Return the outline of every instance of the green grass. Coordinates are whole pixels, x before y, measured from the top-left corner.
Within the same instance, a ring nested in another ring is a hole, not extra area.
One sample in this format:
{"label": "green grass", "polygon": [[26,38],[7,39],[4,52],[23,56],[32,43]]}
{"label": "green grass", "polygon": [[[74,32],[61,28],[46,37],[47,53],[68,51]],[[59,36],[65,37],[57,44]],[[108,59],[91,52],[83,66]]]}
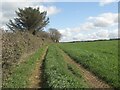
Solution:
{"label": "green grass", "polygon": [[53,45],[52,45],[50,46],[49,47],[48,52],[46,56],[46,58],[44,64],[45,65],[44,70],[44,78],[46,82],[45,81],[45,86],[43,87],[52,88],[83,88],[88,87],[86,83],[84,81],[81,75],[81,74],[76,71],[78,69],[75,69],[75,67],[65,62],[64,58],[62,54],[63,54],[58,47],[57,47]]}
{"label": "green grass", "polygon": [[42,47],[33,55],[26,60],[26,62],[19,64],[21,65],[16,66],[16,68],[14,68],[13,72],[6,82],[5,83],[3,87],[4,88],[27,88],[29,83],[29,77],[34,69],[37,61],[41,59],[40,58],[44,52],[46,47],[47,46],[44,46]]}
{"label": "green grass", "polygon": [[71,57],[78,63],[82,64],[83,66],[91,71],[99,77],[104,80],[109,84],[113,86],[114,87],[119,87],[118,76],[118,40],[113,40],[111,41],[104,41],[88,42],[71,43],[65,43],[59,44],[60,49],[61,48]]}

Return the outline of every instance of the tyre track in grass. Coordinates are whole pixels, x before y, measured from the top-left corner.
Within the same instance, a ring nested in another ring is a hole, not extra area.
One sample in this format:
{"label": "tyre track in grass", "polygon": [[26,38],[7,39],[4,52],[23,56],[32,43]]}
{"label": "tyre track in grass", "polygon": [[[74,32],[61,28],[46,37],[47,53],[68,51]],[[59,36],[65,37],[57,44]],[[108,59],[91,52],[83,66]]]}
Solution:
{"label": "tyre track in grass", "polygon": [[38,59],[38,63],[37,61],[36,66],[33,72],[32,73],[31,77],[29,79],[30,85],[29,83],[29,88],[42,88],[43,78],[43,69],[42,71],[43,67],[43,62],[46,55],[47,54],[48,46],[47,46],[41,58],[40,59],[39,61]]}
{"label": "tyre track in grass", "polygon": [[95,88],[104,89],[104,90],[108,89],[113,90],[113,88],[105,82],[104,81],[100,79],[92,73],[84,68],[83,66],[77,63],[67,54],[61,49],[60,49],[63,53],[64,59],[67,63],[74,64],[76,67],[77,68],[79,69],[83,77],[89,86],[89,87],[94,89]]}

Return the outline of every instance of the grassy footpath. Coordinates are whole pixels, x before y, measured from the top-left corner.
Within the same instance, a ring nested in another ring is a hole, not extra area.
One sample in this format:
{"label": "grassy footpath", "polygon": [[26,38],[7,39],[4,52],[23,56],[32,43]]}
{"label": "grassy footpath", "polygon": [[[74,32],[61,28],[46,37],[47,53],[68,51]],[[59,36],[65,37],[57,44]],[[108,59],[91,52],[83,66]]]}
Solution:
{"label": "grassy footpath", "polygon": [[44,70],[44,78],[46,82],[45,81],[44,87],[53,88],[84,88],[88,87],[86,83],[84,81],[80,73],[77,72],[77,68],[76,70],[75,67],[65,62],[64,59],[63,55],[60,53],[62,53],[55,45],[51,45],[50,47],[49,45],[47,56],[46,54],[46,58],[44,64],[45,65]]}
{"label": "grassy footpath", "polygon": [[104,80],[109,84],[113,86],[114,87],[119,87],[118,76],[118,41],[116,40],[112,40],[114,41],[105,41],[89,42],[72,43],[67,43],[59,44],[60,49],[61,48],[71,57],[78,63],[82,64],[83,66],[91,71]]}
{"label": "grassy footpath", "polygon": [[16,66],[16,68],[14,68],[13,72],[4,85],[3,89],[4,88],[27,88],[29,83],[28,80],[29,82],[29,77],[34,69],[36,65],[36,62],[41,58],[43,53],[44,53],[46,46],[41,47],[34,55],[33,55],[29,58],[23,63],[19,64],[21,65]]}

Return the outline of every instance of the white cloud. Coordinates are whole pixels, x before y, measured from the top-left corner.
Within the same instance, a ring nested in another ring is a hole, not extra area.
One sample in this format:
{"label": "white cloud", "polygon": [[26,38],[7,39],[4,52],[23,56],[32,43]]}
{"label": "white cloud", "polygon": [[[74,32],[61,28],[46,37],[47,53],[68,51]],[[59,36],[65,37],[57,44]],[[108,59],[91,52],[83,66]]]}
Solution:
{"label": "white cloud", "polygon": [[120,34],[119,30],[116,29],[112,31],[109,33],[109,38],[118,38],[119,37],[120,39]]}
{"label": "white cloud", "polygon": [[97,32],[96,31],[96,36],[97,36],[102,39],[103,38],[108,38],[109,34],[108,30],[101,30]]}
{"label": "white cloud", "polygon": [[[61,38],[61,42],[77,41],[81,41],[92,40],[105,39],[118,38],[118,30],[117,29],[113,30],[109,31],[111,30],[98,30],[94,32],[88,33],[83,33],[81,32],[77,33],[73,33],[71,30],[70,28],[66,33],[66,30],[63,31],[65,32],[62,32],[63,37]],[[60,30],[59,30],[60,32],[62,31]]]}
{"label": "white cloud", "polygon": [[117,38],[118,36],[118,14],[116,13],[104,13],[102,14],[101,14],[95,17],[88,17],[87,21],[79,26],[77,27],[71,28],[67,28],[60,30],[59,30],[63,36],[61,40],[62,41],[64,42],[69,41],[80,41],[91,40],[104,39]]}
{"label": "white cloud", "polygon": [[47,11],[48,15],[52,15],[60,12],[61,10],[54,6],[51,6],[47,7],[42,5],[40,6],[39,6],[41,11]]}
{"label": "white cloud", "polygon": [[5,0],[1,2],[54,2],[56,0],[35,0],[37,1],[33,0]]}
{"label": "white cloud", "polygon": [[15,0],[3,0],[5,1],[2,0],[2,2],[25,2],[25,0],[19,0],[21,1]]}
{"label": "white cloud", "polygon": [[12,0],[17,2],[2,2],[2,15],[0,15],[1,19],[0,27],[5,26],[6,23],[8,23],[9,19],[14,19],[12,18],[16,17],[15,11],[19,9],[17,8],[22,8],[31,6],[32,7],[39,7],[40,9],[40,11],[47,11],[47,14],[48,16],[56,14],[60,12],[61,10],[58,8],[52,5],[48,6],[45,6],[40,3],[27,2],[24,0],[24,2],[20,1],[22,2],[18,2],[18,0]]}
{"label": "white cloud", "polygon": [[103,6],[117,1],[118,0],[100,0],[100,6]]}
{"label": "white cloud", "polygon": [[88,20],[93,21],[94,26],[99,27],[105,27],[113,25],[118,23],[118,14],[116,13],[104,13],[96,17],[89,17]]}
{"label": "white cloud", "polygon": [[15,10],[17,10],[17,8],[23,8],[21,7],[32,5],[30,3],[26,3],[16,2],[2,2],[2,16],[0,26],[5,26],[6,23],[8,23],[9,19],[13,19],[16,15],[15,14]]}
{"label": "white cloud", "polygon": [[95,28],[93,23],[91,22],[87,22],[85,23],[84,23],[79,27],[83,30],[90,30],[94,28]]}

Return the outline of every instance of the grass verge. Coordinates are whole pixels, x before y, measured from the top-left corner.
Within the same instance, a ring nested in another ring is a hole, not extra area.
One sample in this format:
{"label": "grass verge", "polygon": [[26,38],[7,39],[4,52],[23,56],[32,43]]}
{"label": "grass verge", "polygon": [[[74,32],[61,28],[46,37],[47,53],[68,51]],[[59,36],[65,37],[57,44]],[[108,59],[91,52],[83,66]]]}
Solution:
{"label": "grass verge", "polygon": [[27,87],[29,83],[28,81],[29,77],[34,69],[36,65],[36,62],[41,58],[43,53],[44,53],[46,46],[42,46],[37,52],[34,53],[36,54],[34,54],[30,57],[23,63],[22,63],[14,68],[13,72],[9,78],[8,77],[8,81],[7,79],[4,85],[3,88],[27,88]]}

